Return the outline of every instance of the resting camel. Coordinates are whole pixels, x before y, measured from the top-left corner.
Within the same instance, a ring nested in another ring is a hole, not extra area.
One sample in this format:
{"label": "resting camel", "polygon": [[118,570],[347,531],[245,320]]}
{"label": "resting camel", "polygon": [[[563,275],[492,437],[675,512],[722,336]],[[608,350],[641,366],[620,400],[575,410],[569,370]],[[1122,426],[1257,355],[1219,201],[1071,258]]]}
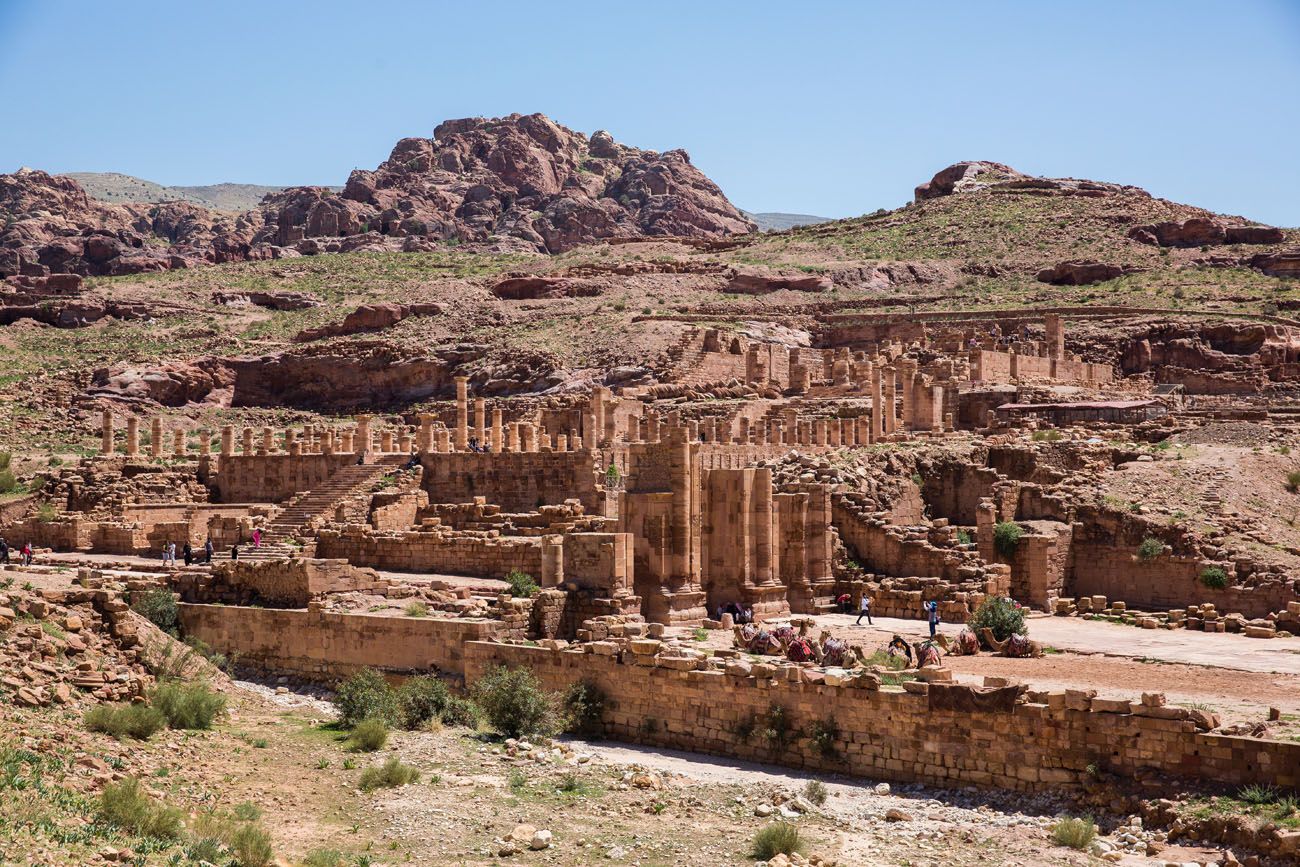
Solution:
{"label": "resting camel", "polygon": [[997,641],[989,627],[979,629],[979,637],[992,648],[994,652],[1004,656],[1025,658],[1030,657],[1036,658],[1042,656],[1043,652],[1041,643],[1033,641],[1022,635],[1013,635],[1003,641]]}
{"label": "resting camel", "polygon": [[980,649],[979,640],[975,633],[968,626],[960,631],[955,640],[950,640],[946,634],[942,633],[937,634],[935,640],[946,654],[955,656],[968,655],[978,655]]}
{"label": "resting camel", "polygon": [[809,620],[801,620],[797,631],[793,626],[783,626],[768,630],[757,624],[737,625],[733,627],[733,646],[741,650],[761,655],[785,655],[792,643],[797,639],[807,639]]}
{"label": "resting camel", "polygon": [[812,645],[814,653],[819,664],[834,667],[851,667],[855,664],[864,667],[868,664],[866,657],[860,645],[849,644],[846,640],[833,638],[828,630],[823,630],[817,643]]}

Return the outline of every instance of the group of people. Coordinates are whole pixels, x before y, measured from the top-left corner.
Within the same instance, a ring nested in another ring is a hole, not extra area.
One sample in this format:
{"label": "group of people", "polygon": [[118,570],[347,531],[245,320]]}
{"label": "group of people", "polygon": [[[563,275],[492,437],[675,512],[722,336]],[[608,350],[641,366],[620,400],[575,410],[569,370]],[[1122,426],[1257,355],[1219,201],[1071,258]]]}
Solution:
{"label": "group of people", "polygon": [[[929,627],[931,639],[935,638],[938,631],[939,621],[938,602],[933,600],[923,602],[923,608]],[[860,626],[864,617],[869,625],[874,625],[871,616],[871,598],[865,591],[860,598],[857,610],[858,614],[855,624]],[[838,610],[844,614],[852,613],[852,598],[850,594],[844,592],[836,600]]]}
{"label": "group of people", "polygon": [[[33,557],[33,549],[30,541],[26,541],[19,549],[19,554],[22,565],[26,566],[31,565]],[[0,537],[0,563],[10,563],[11,547],[4,537]]]}
{"label": "group of people", "polygon": [[[180,555],[187,567],[197,562],[211,564],[214,551],[214,547],[210,537],[205,540],[201,562],[188,540],[183,544]],[[162,544],[162,562],[166,565],[176,566],[177,561],[177,547],[175,541],[167,540]]]}

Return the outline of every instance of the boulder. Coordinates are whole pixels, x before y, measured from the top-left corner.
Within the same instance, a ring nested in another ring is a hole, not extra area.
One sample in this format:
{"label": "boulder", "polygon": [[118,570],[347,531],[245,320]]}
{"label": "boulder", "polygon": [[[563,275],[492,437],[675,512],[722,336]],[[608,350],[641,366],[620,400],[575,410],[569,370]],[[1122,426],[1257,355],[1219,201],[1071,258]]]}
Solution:
{"label": "boulder", "polygon": [[1075,260],[1062,262],[1038,272],[1036,277],[1038,281],[1054,285],[1064,285],[1075,286],[1107,281],[1139,270],[1130,266],[1088,261]]}

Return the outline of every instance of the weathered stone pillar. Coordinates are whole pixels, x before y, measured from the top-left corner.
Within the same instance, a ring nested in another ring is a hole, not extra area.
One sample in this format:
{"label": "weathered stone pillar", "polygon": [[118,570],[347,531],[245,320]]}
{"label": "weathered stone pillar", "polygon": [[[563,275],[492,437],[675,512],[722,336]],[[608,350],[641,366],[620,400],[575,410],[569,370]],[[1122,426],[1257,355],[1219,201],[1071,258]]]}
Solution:
{"label": "weathered stone pillar", "polygon": [[871,434],[871,420],[869,416],[865,415],[857,417],[857,441],[858,445],[866,445],[872,443]]}
{"label": "weathered stone pillar", "polygon": [[363,457],[371,451],[371,415],[358,415],[356,421],[353,447],[353,453]]}
{"label": "weathered stone pillar", "polygon": [[486,421],[487,417],[486,410],[486,402],[484,398],[477,396],[474,400],[474,431],[473,435],[477,438],[478,444],[481,448],[487,446],[487,439],[488,435]]}
{"label": "weathered stone pillar", "polygon": [[521,452],[532,452],[536,451],[534,437],[535,430],[533,423],[520,423],[519,428],[519,446]]}
{"label": "weathered stone pillar", "polygon": [[596,448],[603,430],[603,425],[598,428],[596,416],[589,410],[582,414],[582,435],[584,447],[589,448]]}
{"label": "weathered stone pillar", "polygon": [[243,427],[241,434],[241,446],[243,455],[251,455],[254,451],[254,430],[250,427]]}
{"label": "weathered stone pillar", "polygon": [[402,431],[398,437],[397,450],[403,454],[409,454],[412,452],[413,438],[410,432],[406,431]]}
{"label": "weathered stone pillar", "polygon": [[554,450],[558,452],[567,452],[569,449],[569,440],[568,435],[561,433],[556,435]]}
{"label": "weathered stone pillar", "polygon": [[176,457],[184,457],[186,450],[185,448],[186,444],[185,440],[186,435],[184,430],[180,428],[173,429],[173,455]]}
{"label": "weathered stone pillar", "polygon": [[101,429],[101,454],[112,454],[114,450],[114,420],[111,410],[104,410],[102,414]]}
{"label": "weathered stone pillar", "polygon": [[222,427],[221,434],[221,455],[226,456],[231,456],[234,452],[234,430],[233,426],[227,425]]}
{"label": "weathered stone pillar", "polygon": [[901,391],[902,405],[901,409],[903,430],[915,429],[915,403],[916,399],[915,390],[917,386],[917,363],[915,359],[905,358],[899,360],[899,375],[901,379]]}
{"label": "weathered stone pillar", "polygon": [[445,428],[439,428],[435,430],[436,450],[440,453],[446,453],[450,451],[451,447],[451,443],[450,432]]}
{"label": "weathered stone pillar", "polygon": [[660,421],[657,411],[649,411],[646,416],[647,422],[647,428],[646,441],[651,443],[660,441]]}
{"label": "weathered stone pillar", "polygon": [[490,447],[492,453],[500,453],[503,448],[503,413],[502,409],[494,406],[491,416]]}
{"label": "weathered stone pillar", "polygon": [[355,431],[344,429],[338,433],[338,451],[342,454],[355,454]]}
{"label": "weathered stone pillar", "polygon": [[514,452],[518,451],[518,423],[510,423],[505,426],[505,440],[504,449],[510,452]]}
{"label": "weathered stone pillar", "polygon": [[206,457],[210,455],[211,449],[211,430],[204,428],[199,430],[198,450],[200,457]]}
{"label": "weathered stone pillar", "polygon": [[392,430],[386,429],[381,432],[381,452],[385,454],[391,454],[394,450],[394,434]]}
{"label": "weathered stone pillar", "polygon": [[152,457],[156,458],[161,457],[163,450],[163,432],[162,421],[160,417],[154,417],[151,422],[151,432],[150,453]]}
{"label": "weathered stone pillar", "polygon": [[273,430],[269,427],[263,427],[261,431],[261,441],[258,450],[258,455],[267,455],[271,453],[273,449]]}
{"label": "weathered stone pillar", "polygon": [[894,434],[897,429],[896,400],[897,396],[896,368],[890,367],[885,369],[884,384],[884,423],[886,434]]}
{"label": "weathered stone pillar", "polygon": [[128,457],[134,457],[140,453],[140,420],[134,416],[128,416],[126,422],[126,452]]}
{"label": "weathered stone pillar", "polygon": [[428,452],[433,450],[433,415],[429,413],[422,413],[418,415],[419,424],[416,447],[419,452]]}
{"label": "weathered stone pillar", "polygon": [[544,588],[551,588],[558,587],[564,583],[563,535],[551,535],[543,538],[541,549],[541,567],[540,586]]}
{"label": "weathered stone pillar", "polygon": [[871,442],[877,442],[883,439],[884,433],[884,399],[882,387],[882,372],[879,366],[873,366],[871,380],[872,415]]}
{"label": "weathered stone pillar", "polygon": [[818,418],[813,423],[813,433],[812,444],[820,446],[827,445],[827,420],[823,418]]}
{"label": "weathered stone pillar", "polygon": [[1048,358],[1061,359],[1065,358],[1064,341],[1064,332],[1060,315],[1053,313],[1046,313],[1044,319],[1046,338],[1046,350]]}
{"label": "weathered stone pillar", "polygon": [[773,543],[775,515],[773,505],[772,471],[770,467],[761,467],[754,470],[752,507],[754,524],[754,579],[756,583],[762,585],[774,583],[777,579],[775,564],[776,549]]}
{"label": "weathered stone pillar", "polygon": [[605,404],[608,396],[608,389],[596,385],[593,389],[589,404],[589,411],[592,421],[592,426],[589,433],[592,447],[596,447],[603,441],[607,439],[606,430]]}
{"label": "weathered stone pillar", "polygon": [[468,394],[467,390],[468,378],[464,376],[458,376],[454,378],[456,390],[456,412],[455,445],[457,451],[465,451],[468,447]]}
{"label": "weathered stone pillar", "polygon": [[751,431],[749,419],[742,416],[737,421],[737,442],[742,445],[751,443]]}

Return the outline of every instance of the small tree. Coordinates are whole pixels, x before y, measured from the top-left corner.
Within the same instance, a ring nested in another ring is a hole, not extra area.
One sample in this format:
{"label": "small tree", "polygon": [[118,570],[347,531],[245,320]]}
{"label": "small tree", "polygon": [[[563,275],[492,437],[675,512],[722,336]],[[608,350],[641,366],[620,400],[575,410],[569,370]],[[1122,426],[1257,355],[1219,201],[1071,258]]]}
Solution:
{"label": "small tree", "polygon": [[516,738],[531,735],[550,735],[558,729],[560,717],[557,711],[555,698],[543,690],[536,676],[530,669],[500,666],[482,678],[474,687],[475,699],[489,724],[503,735]]}
{"label": "small tree", "polygon": [[523,598],[530,598],[541,589],[532,576],[515,568],[505,578],[512,596]]}
{"label": "small tree", "polygon": [[335,702],[339,709],[341,722],[344,726],[353,727],[363,720],[373,718],[392,724],[399,721],[399,707],[396,695],[382,675],[373,669],[367,668],[353,675],[343,682],[336,691]]}
{"label": "small tree", "polygon": [[137,595],[132,604],[132,609],[150,621],[160,629],[174,636],[178,634],[179,613],[176,598],[170,590],[163,588],[158,588]]}
{"label": "small tree", "polygon": [[1014,522],[999,522],[994,529],[994,547],[998,554],[1009,559],[1014,557],[1020,540],[1024,533],[1023,528]]}
{"label": "small tree", "polygon": [[1209,566],[1202,570],[1199,576],[1199,580],[1204,586],[1214,589],[1224,589],[1228,584],[1228,577],[1226,572],[1222,567],[1216,566]]}
{"label": "small tree", "polygon": [[984,628],[990,629],[997,641],[1003,641],[1014,634],[1023,635],[1027,633],[1024,610],[1019,604],[1006,597],[986,597],[980,604],[968,622],[968,626],[977,633]]}

